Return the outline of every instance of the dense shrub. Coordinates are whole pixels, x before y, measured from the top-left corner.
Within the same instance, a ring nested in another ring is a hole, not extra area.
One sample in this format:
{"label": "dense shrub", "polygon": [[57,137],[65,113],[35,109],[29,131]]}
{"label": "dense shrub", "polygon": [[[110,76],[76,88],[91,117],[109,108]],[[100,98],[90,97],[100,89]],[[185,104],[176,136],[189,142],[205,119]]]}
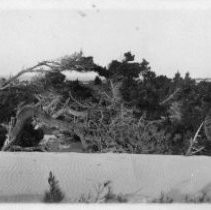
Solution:
{"label": "dense shrub", "polygon": [[40,143],[44,136],[44,133],[42,129],[41,128],[35,129],[32,123],[32,121],[30,118],[25,124],[22,130],[17,137],[17,141],[13,143],[16,143],[14,144],[23,147],[32,147],[36,146]]}
{"label": "dense shrub", "polygon": [[[140,153],[185,154],[192,138],[200,125],[208,114],[211,106],[211,83],[205,81],[198,83],[187,73],[183,78],[178,71],[172,79],[162,75],[157,75],[152,71],[148,61],[144,59],[139,62],[135,60],[135,56],[130,52],[126,52],[122,60],[114,60],[105,68],[94,63],[93,57],[90,56],[86,57],[80,52],[68,57],[63,58],[58,66],[50,72],[46,73],[44,77],[35,79],[30,83],[23,83],[16,81],[16,85],[0,91],[0,123],[8,123],[11,117],[16,115],[17,108],[21,104],[37,103],[38,101],[35,95],[41,95],[46,99],[45,104],[45,109],[53,100],[57,101],[53,106],[49,113],[51,114],[67,105],[78,111],[85,110],[89,113],[86,119],[71,117],[59,116],[60,120],[71,122],[71,120],[83,127],[84,136],[90,143],[93,151],[101,152],[106,151]],[[78,81],[69,81],[65,80],[65,76],[58,70],[74,70],[83,72],[95,71],[106,80],[102,82],[98,76],[93,82],[85,83]],[[29,123],[21,137],[23,146],[37,144],[40,140],[42,135],[40,131],[34,131]],[[198,138],[198,144],[210,147],[205,134],[202,129]],[[28,133],[33,134],[37,139],[29,138]]]}
{"label": "dense shrub", "polygon": [[37,101],[36,97],[33,95],[37,93],[37,89],[29,85],[29,86],[20,85],[19,87],[15,88],[16,87],[12,88],[12,87],[2,91],[0,91],[0,123],[7,123],[10,121],[11,117],[15,117],[18,105],[23,104],[25,104],[36,103]]}
{"label": "dense shrub", "polygon": [[61,86],[65,79],[65,75],[64,75],[58,71],[52,71],[54,72],[50,72],[46,73],[45,78],[45,83],[46,87],[50,87],[49,86],[57,88],[55,87],[60,86]]}

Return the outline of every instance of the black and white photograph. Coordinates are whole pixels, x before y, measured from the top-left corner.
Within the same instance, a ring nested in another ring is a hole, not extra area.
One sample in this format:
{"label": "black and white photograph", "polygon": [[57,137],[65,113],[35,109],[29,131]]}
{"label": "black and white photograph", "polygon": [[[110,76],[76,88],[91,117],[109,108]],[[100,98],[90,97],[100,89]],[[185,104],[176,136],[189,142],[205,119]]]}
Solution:
{"label": "black and white photograph", "polygon": [[21,204],[52,206],[81,205],[85,208],[90,204],[108,205],[142,204],[146,206],[173,206],[177,204],[211,208],[211,198],[211,2],[207,0],[75,0],[30,0],[12,1],[0,0],[0,165],[0,205],[13,204],[17,206]]}

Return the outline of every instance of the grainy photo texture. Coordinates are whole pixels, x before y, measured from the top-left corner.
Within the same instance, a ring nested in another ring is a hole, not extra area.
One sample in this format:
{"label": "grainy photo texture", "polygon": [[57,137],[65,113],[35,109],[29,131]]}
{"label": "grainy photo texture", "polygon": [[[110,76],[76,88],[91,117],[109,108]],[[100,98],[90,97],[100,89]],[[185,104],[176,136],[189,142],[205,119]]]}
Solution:
{"label": "grainy photo texture", "polygon": [[118,203],[211,203],[211,61],[210,57],[211,47],[211,5],[206,1],[155,0],[145,1],[107,0],[42,1],[37,4],[31,1],[9,2],[4,1],[0,2],[0,135],[0,203]]}

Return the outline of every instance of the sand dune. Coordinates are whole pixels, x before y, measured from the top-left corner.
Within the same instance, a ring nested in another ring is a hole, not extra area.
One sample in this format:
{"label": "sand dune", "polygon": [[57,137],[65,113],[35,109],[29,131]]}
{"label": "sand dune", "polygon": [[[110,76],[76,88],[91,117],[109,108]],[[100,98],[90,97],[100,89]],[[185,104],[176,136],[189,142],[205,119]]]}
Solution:
{"label": "sand dune", "polygon": [[78,198],[82,194],[93,192],[97,184],[110,180],[112,183],[114,193],[120,193],[127,194],[130,202],[134,201],[138,202],[145,201],[159,197],[162,192],[167,193],[179,201],[187,194],[195,194],[204,191],[211,195],[211,158],[203,156],[191,157],[156,155],[143,155],[121,154],[113,154],[109,153],[105,154],[64,153],[41,153],[35,152],[31,153],[19,152],[15,153],[3,152],[0,155],[0,201],[5,202],[39,202],[48,188],[47,178],[51,170],[59,182],[60,187],[65,195],[65,201],[68,202]]}

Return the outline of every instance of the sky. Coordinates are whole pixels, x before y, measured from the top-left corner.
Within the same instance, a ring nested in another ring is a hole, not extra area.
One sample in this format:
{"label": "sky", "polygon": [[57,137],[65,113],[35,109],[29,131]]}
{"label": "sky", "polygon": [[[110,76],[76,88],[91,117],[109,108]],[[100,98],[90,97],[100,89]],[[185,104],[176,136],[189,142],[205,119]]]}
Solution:
{"label": "sky", "polygon": [[34,65],[43,60],[53,60],[72,53],[82,50],[86,56],[93,56],[96,63],[106,67],[112,59],[122,59],[124,53],[130,51],[136,55],[136,60],[140,61],[144,58],[149,61],[152,70],[158,74],[163,74],[171,77],[179,70],[183,76],[188,71],[192,77],[211,77],[211,2],[204,0],[129,0],[39,0],[35,1],[27,0],[18,1],[8,0],[0,0],[0,58],[1,62],[0,71],[0,75],[5,75],[14,74],[23,69]]}

